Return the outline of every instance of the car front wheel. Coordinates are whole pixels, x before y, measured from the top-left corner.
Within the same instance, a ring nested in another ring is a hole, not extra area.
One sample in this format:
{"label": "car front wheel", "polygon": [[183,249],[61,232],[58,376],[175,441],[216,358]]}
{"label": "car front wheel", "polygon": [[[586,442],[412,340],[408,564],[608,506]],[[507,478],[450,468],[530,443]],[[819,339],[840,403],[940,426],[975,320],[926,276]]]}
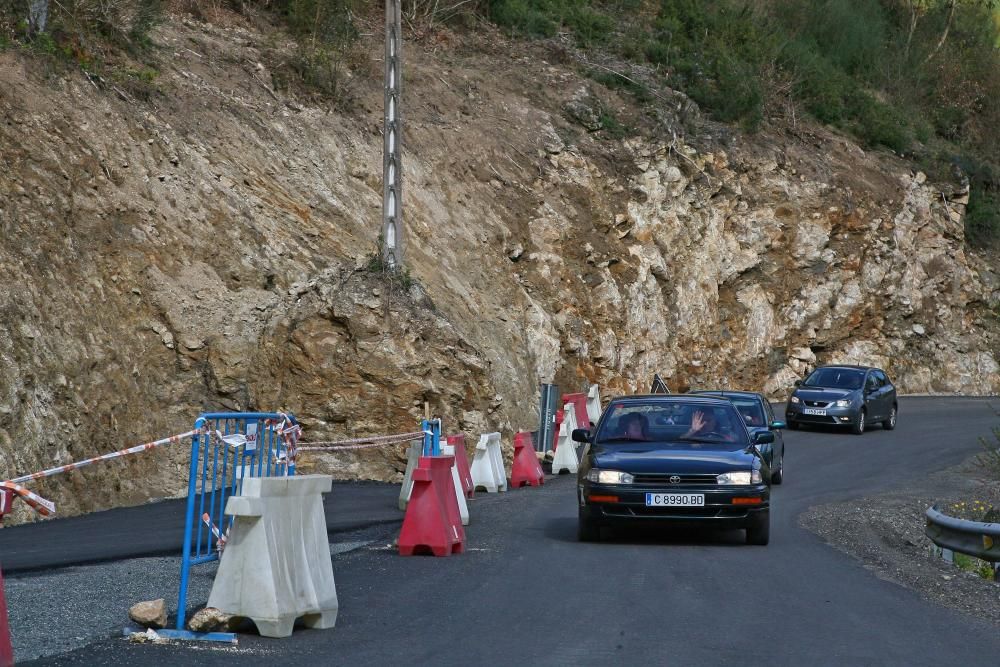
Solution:
{"label": "car front wheel", "polygon": [[793,430],[797,430],[801,427],[800,426],[798,422],[790,419],[787,420],[787,425],[789,429]]}
{"label": "car front wheel", "polygon": [[777,467],[771,474],[771,483],[775,485],[780,485],[783,480],[783,453],[779,458]]}
{"label": "car front wheel", "polygon": [[864,434],[866,423],[866,414],[865,410],[861,410],[859,414],[858,419],[852,427],[853,434],[860,435]]}
{"label": "car front wheel", "polygon": [[893,405],[889,416],[886,420],[882,422],[883,429],[888,430],[892,430],[895,428],[897,419],[897,406]]}
{"label": "car front wheel", "polygon": [[769,529],[770,525],[769,516],[769,509],[755,514],[746,528],[746,543],[750,545],[756,545],[763,546],[768,544],[769,540]]}

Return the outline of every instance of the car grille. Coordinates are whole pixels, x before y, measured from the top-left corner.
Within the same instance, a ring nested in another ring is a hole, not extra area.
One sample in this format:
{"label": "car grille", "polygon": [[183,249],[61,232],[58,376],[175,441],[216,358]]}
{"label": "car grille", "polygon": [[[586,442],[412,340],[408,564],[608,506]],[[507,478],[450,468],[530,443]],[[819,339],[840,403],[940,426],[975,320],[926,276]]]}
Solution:
{"label": "car grille", "polygon": [[[713,474],[683,474],[658,473],[654,474],[634,474],[634,485],[645,486],[659,486],[676,487],[686,485],[713,485],[717,484],[717,475]],[[671,477],[675,477],[680,478],[676,481],[671,481]]]}
{"label": "car grille", "polygon": [[841,422],[834,416],[808,415],[803,413],[795,417],[795,420],[799,422],[805,422],[819,424],[838,424]]}
{"label": "car grille", "polygon": [[833,402],[825,401],[803,400],[804,405],[811,408],[826,408],[830,406]]}

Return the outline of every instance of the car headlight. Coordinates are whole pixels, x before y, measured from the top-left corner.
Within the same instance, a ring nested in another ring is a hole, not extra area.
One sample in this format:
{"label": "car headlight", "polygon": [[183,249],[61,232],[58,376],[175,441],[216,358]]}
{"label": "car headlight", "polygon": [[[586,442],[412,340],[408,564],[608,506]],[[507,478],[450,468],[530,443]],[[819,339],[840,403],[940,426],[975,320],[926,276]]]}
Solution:
{"label": "car headlight", "polygon": [[588,472],[586,477],[591,483],[608,484],[632,484],[634,480],[633,475],[625,472],[613,470],[605,470],[593,468]]}
{"label": "car headlight", "polygon": [[846,407],[850,407],[851,403],[851,399],[840,399],[835,402],[835,406],[842,408]]}
{"label": "car headlight", "polygon": [[761,483],[762,477],[759,470],[751,471],[740,471],[724,473],[717,476],[717,483],[728,485],[745,485]]}
{"label": "car headlight", "polygon": [[798,404],[800,403],[800,399],[796,396],[792,395],[790,398],[790,403],[793,404]]}

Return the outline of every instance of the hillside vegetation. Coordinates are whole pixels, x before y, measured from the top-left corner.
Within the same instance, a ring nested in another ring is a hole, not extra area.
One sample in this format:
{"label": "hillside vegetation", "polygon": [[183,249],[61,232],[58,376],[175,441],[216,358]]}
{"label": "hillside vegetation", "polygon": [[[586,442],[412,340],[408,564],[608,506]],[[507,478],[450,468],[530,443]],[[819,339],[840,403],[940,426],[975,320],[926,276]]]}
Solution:
{"label": "hillside vegetation", "polygon": [[[481,0],[448,4],[411,0],[403,5],[411,28],[416,23],[449,22],[473,31],[483,17],[517,35],[535,39],[569,35],[580,49],[597,50],[628,63],[647,66],[658,83],[684,91],[718,120],[735,123],[752,132],[769,123],[800,123],[806,116],[854,135],[868,146],[883,146],[919,162],[922,169],[936,175],[970,180],[971,198],[966,219],[967,239],[976,246],[1000,243],[1000,0],[765,0]],[[283,24],[300,45],[295,56],[275,71],[276,87],[300,83],[336,97],[348,46],[357,35],[356,16],[380,9],[352,0],[123,0],[13,0],[0,9],[0,46],[16,44],[73,60],[97,74],[123,52],[141,59],[148,31],[168,8],[208,16],[221,9],[254,12]],[[640,83],[605,68],[592,71],[594,79],[632,93],[640,103],[656,103]],[[123,83],[140,89],[155,78],[157,68],[131,65],[110,70]]]}

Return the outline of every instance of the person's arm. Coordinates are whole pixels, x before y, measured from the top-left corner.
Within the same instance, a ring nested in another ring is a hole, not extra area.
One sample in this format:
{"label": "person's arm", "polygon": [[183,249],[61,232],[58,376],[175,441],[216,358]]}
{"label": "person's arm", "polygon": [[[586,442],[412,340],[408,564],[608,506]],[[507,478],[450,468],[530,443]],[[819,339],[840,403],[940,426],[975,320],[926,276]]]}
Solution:
{"label": "person's arm", "polygon": [[700,411],[696,411],[692,416],[691,428],[680,437],[689,437],[699,432],[704,426],[704,414]]}

